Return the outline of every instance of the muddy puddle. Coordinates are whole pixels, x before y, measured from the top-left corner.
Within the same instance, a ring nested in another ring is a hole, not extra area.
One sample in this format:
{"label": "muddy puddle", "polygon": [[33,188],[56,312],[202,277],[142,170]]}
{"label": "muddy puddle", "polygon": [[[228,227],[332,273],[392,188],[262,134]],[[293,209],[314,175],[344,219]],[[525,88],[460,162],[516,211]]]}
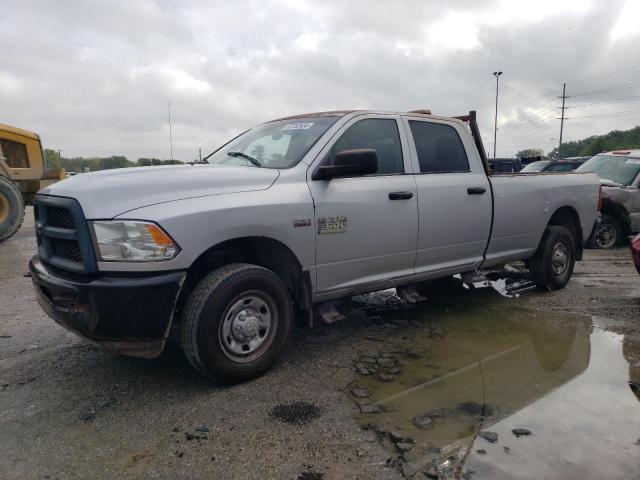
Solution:
{"label": "muddy puddle", "polygon": [[591,318],[530,310],[518,306],[519,302],[497,296],[488,300],[485,292],[468,292],[433,298],[426,306],[379,305],[375,312],[369,312],[368,330],[389,332],[384,342],[369,342],[370,347],[363,347],[354,365],[356,378],[348,390],[354,402],[357,419],[372,441],[380,442],[390,453],[390,463],[409,478],[574,478],[578,479],[640,478],[640,370],[630,366],[631,358],[640,356],[640,345],[625,341],[625,336],[602,330]]}

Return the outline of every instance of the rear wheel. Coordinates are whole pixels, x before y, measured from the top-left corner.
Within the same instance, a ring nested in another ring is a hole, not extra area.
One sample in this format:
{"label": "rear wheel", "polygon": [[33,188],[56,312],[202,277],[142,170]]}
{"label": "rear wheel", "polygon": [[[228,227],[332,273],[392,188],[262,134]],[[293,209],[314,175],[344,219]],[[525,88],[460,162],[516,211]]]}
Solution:
{"label": "rear wheel", "polygon": [[564,288],[570,279],[574,268],[576,253],[575,240],[569,229],[563,226],[549,225],[545,230],[543,237],[537,250],[533,257],[529,261],[529,268],[538,289],[546,291],[555,290]]}
{"label": "rear wheel", "polygon": [[15,234],[22,224],[24,217],[24,204],[21,193],[14,183],[9,180],[5,177],[0,176],[0,243]]}
{"label": "rear wheel", "polygon": [[201,280],[189,297],[183,315],[180,334],[182,347],[190,363],[204,375],[226,383],[239,383],[259,376],[269,368],[283,348],[291,330],[293,314],[289,292],[279,277],[268,269],[248,264],[233,264],[216,269]]}
{"label": "rear wheel", "polygon": [[603,249],[609,249],[621,245],[623,238],[622,229],[619,222],[614,216],[605,214],[602,217],[601,221],[593,235],[591,243],[595,247]]}

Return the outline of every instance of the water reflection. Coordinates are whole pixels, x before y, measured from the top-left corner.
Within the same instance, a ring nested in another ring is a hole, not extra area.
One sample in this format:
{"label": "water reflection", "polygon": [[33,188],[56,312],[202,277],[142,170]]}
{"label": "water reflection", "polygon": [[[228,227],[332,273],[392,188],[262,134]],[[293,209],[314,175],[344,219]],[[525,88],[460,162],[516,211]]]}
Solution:
{"label": "water reflection", "polygon": [[[639,342],[623,341],[623,336],[597,329],[589,318],[525,310],[506,300],[498,303],[478,302],[478,295],[471,292],[451,303],[450,299],[437,299],[429,306],[412,310],[392,309],[381,313],[381,322],[398,322],[427,316],[430,320],[421,328],[412,328],[375,350],[362,352],[357,365],[369,370],[354,382],[354,400],[361,406],[358,418],[362,425],[376,432],[378,440],[395,453],[397,465],[407,476],[424,472],[435,478],[470,476],[479,478],[640,478],[640,445],[633,444],[640,436],[640,404],[629,385],[638,380]],[[511,431],[515,428],[527,428],[533,434],[517,438]],[[624,357],[636,359],[632,369]]]}

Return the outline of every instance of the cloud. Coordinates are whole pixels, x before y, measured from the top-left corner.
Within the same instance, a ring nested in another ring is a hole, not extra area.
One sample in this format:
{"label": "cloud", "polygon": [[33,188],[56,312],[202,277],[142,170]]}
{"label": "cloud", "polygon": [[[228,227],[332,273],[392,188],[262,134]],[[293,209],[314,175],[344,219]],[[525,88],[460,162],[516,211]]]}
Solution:
{"label": "cloud", "polygon": [[[498,68],[506,73],[500,79],[498,154],[507,156],[524,147],[553,148],[558,134],[557,108],[563,82],[567,81],[570,94],[634,81],[640,69],[607,74],[631,65],[640,52],[639,30],[623,26],[625,35],[615,34],[633,6],[631,1],[516,2],[504,0],[433,2],[424,0],[389,2],[311,2],[287,0],[224,2],[112,1],[108,5],[96,0],[64,2],[28,1],[16,2],[0,21],[0,121],[40,132],[46,147],[61,148],[66,156],[124,154],[131,158],[169,155],[167,105],[171,101],[175,157],[185,160],[195,159],[199,147],[208,152],[232,136],[260,122],[289,114],[326,109],[361,108],[400,110],[427,108],[444,115],[478,110],[487,148],[492,147],[495,79],[490,73]],[[638,117],[613,117],[605,119],[574,119],[565,124],[565,139],[577,138],[635,125]],[[603,105],[596,113],[630,109],[629,104]],[[612,96],[582,97],[603,101]]]}

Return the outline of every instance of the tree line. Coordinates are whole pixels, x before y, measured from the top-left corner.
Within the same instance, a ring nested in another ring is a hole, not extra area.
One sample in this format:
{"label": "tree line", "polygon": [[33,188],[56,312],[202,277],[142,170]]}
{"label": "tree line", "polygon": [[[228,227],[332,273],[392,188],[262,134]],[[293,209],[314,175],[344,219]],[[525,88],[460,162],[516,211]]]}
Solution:
{"label": "tree line", "polygon": [[[581,156],[592,156],[604,152],[623,149],[636,149],[640,148],[640,125],[628,130],[615,130],[603,135],[595,135],[580,140],[562,143],[559,149],[557,146],[546,155],[550,158],[563,158]],[[519,158],[538,156],[543,154],[543,149],[533,148],[519,151],[514,155]]]}
{"label": "tree line", "polygon": [[122,168],[145,166],[177,164],[184,163],[178,160],[170,160],[154,158],[139,158],[135,161],[130,160],[124,156],[96,157],[77,157],[69,158],[61,157],[57,151],[45,148],[44,153],[47,168],[63,168],[67,171],[83,172],[87,170],[94,171],[107,169]]}

